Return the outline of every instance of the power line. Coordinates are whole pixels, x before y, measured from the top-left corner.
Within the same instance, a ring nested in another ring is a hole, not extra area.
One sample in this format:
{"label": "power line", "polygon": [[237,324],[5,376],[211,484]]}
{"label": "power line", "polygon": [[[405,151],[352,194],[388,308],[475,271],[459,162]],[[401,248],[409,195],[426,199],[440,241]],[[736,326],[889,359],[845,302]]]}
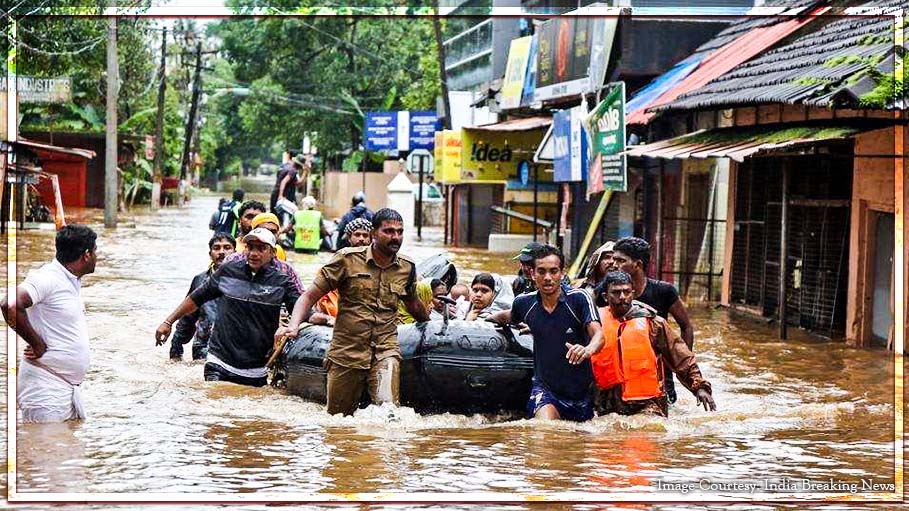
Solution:
{"label": "power line", "polygon": [[10,44],[18,48],[21,47],[29,51],[46,56],[72,56],[80,54],[92,49],[102,42],[106,40],[106,36],[100,37],[89,44],[76,50],[60,51],[51,51],[35,48],[25,43],[20,39],[13,38],[7,32],[6,37]]}

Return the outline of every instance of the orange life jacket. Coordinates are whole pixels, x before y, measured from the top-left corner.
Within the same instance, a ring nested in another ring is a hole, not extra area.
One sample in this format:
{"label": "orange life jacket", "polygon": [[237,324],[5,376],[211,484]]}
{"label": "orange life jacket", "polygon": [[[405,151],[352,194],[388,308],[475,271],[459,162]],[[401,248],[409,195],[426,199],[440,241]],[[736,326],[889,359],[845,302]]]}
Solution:
{"label": "orange life jacket", "polygon": [[603,322],[603,332],[604,344],[600,352],[591,357],[593,372],[598,385],[603,390],[622,384],[622,401],[629,401],[650,399],[662,395],[662,364],[653,349],[650,339],[650,319],[646,317],[639,317],[621,321],[615,318],[608,308],[600,308],[600,315]]}
{"label": "orange life jacket", "polygon": [[322,296],[318,303],[324,313],[336,318],[338,314],[339,304],[339,295],[336,289]]}

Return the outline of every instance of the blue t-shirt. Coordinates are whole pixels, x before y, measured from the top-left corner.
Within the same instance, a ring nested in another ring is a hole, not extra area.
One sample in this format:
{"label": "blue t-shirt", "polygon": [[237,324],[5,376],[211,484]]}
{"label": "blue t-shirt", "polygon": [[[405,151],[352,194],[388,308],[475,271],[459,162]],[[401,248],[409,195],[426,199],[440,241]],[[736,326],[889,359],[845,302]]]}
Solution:
{"label": "blue t-shirt", "polygon": [[566,358],[567,350],[565,343],[586,345],[589,341],[586,331],[587,324],[600,321],[597,310],[590,296],[586,291],[569,288],[563,284],[557,307],[550,314],[543,306],[539,292],[529,293],[518,296],[514,301],[511,313],[512,321],[516,323],[522,322],[528,325],[534,338],[534,378],[555,395],[568,400],[575,400],[587,398],[593,377],[589,359],[577,365],[570,364]]}

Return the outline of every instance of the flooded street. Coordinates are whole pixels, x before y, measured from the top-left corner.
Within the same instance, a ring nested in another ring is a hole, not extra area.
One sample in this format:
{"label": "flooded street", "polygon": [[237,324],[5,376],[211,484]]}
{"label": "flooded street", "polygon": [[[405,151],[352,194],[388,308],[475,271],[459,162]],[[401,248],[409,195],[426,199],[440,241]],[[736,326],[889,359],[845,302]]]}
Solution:
{"label": "flooded street", "polygon": [[[391,419],[388,409],[369,407],[348,418],[327,416],[322,406],[269,387],[259,389],[202,381],[202,363],[170,363],[166,346],[154,347],[153,331],[185,295],[192,277],[207,266],[208,219],[218,199],[203,195],[184,207],[138,214],[115,231],[104,231],[95,215],[88,222],[100,233],[98,271],[85,278],[83,291],[92,343],[92,364],[83,389],[89,420],[65,425],[18,425],[18,491],[23,492],[166,492],[170,493],[299,492],[653,492],[664,482],[799,479],[894,483],[893,366],[891,353],[850,349],[843,344],[801,338],[779,343],[773,327],[714,308],[694,307],[695,348],[703,374],[712,382],[718,410],[712,414],[696,407],[694,397],[682,388],[668,419],[607,416],[582,424],[540,422],[488,416],[419,415],[408,409],[398,410]],[[53,256],[53,231],[21,232],[18,241],[18,281]],[[463,282],[479,271],[513,272],[509,258],[474,249],[449,249]],[[419,260],[442,250],[440,230],[426,230],[423,242],[406,241],[401,251]],[[330,254],[288,254],[305,285]],[[748,498],[749,494],[695,489],[700,498],[721,495]]]}

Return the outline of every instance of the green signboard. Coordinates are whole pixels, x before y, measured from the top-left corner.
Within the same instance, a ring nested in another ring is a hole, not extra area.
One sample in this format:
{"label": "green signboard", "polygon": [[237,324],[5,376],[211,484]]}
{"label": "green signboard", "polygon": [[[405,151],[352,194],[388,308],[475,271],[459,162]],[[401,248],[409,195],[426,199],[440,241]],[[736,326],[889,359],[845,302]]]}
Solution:
{"label": "green signboard", "polygon": [[591,141],[591,164],[592,170],[588,175],[598,178],[601,170],[602,174],[602,188],[599,182],[591,181],[588,186],[592,194],[602,190],[627,191],[627,169],[626,158],[624,154],[626,137],[625,128],[625,93],[624,82],[610,83],[610,91],[588,116],[585,122]]}

